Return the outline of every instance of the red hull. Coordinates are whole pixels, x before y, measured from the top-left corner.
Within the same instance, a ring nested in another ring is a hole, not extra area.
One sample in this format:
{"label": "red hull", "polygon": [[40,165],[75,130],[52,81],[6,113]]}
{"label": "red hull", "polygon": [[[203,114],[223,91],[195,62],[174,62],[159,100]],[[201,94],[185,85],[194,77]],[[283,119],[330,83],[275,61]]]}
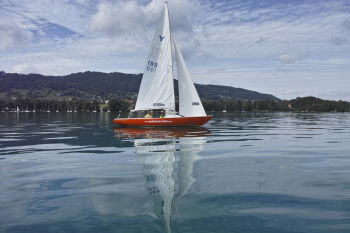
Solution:
{"label": "red hull", "polygon": [[199,117],[188,117],[166,118],[121,118],[117,119],[117,118],[113,120],[113,123],[116,124],[124,126],[199,126],[204,124],[208,122],[212,117],[213,116],[201,116]]}

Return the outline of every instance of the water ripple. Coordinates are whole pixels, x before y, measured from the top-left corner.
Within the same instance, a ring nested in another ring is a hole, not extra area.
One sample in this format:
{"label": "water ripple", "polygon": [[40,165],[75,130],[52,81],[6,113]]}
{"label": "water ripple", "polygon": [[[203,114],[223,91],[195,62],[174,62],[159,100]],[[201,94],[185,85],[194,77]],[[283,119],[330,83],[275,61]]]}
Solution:
{"label": "water ripple", "polygon": [[213,120],[203,127],[191,128],[125,128],[115,127],[111,124],[112,114],[4,114],[0,113],[0,174],[2,178],[0,189],[0,232],[171,232],[217,232],[273,232],[344,233],[349,231],[350,213],[350,113],[319,114],[313,113],[215,113]]}

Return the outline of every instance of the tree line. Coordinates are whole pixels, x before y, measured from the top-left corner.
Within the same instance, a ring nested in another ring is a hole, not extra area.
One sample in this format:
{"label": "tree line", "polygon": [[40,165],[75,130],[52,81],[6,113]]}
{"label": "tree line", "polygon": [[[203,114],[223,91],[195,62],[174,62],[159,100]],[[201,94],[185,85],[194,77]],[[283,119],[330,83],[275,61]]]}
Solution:
{"label": "tree line", "polygon": [[27,99],[9,100],[0,100],[0,111],[5,112],[21,111],[22,112],[85,112],[91,112],[114,111],[128,111],[128,105],[126,101],[115,99],[106,102],[97,100],[84,100],[80,99],[72,100],[63,100],[41,99],[35,99],[33,100],[25,98]]}
{"label": "tree line", "polygon": [[318,98],[309,96],[311,97],[299,97],[295,99],[290,100],[278,101],[265,100],[251,101],[230,100],[226,101],[222,100],[216,101],[203,101],[203,104],[206,110],[217,111],[225,110],[228,111],[284,111],[307,112],[350,112],[350,104],[349,102],[338,100],[340,101],[325,100]]}
{"label": "tree line", "polygon": [[[314,97],[303,97],[290,100],[281,101],[263,100],[202,100],[203,105],[207,112],[216,111],[222,111],[226,110],[227,112],[240,111],[288,111],[311,112],[350,112],[350,103],[345,101],[338,101],[324,100]],[[107,101],[97,100],[87,100],[81,99],[65,100],[43,99],[31,99],[25,98],[23,99],[10,100],[8,99],[0,99],[0,111],[11,111],[46,112],[95,112],[110,111],[112,112],[127,111],[134,108],[135,100],[130,99],[126,100],[116,99],[112,99]],[[178,102],[177,105],[178,110]]]}

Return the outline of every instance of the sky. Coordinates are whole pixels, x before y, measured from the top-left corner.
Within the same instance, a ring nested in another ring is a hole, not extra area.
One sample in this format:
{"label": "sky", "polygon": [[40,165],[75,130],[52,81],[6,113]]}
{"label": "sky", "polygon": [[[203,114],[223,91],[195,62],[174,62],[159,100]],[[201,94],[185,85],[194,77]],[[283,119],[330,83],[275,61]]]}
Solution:
{"label": "sky", "polygon": [[[272,94],[282,99],[290,99],[300,96],[313,96],[329,99],[350,101],[350,0],[345,0],[168,0],[173,35],[183,53],[193,79],[196,83],[228,85]],[[63,75],[78,72],[88,71],[142,73],[144,69],[150,44],[164,4],[163,0],[137,0],[133,1],[115,0],[0,0],[0,69],[6,72],[37,73],[48,75]]]}

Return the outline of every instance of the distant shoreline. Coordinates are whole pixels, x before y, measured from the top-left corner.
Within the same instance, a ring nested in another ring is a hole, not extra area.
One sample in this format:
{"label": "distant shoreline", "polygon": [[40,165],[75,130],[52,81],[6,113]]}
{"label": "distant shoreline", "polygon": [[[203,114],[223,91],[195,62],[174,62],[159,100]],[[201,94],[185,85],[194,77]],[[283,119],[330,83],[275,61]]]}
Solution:
{"label": "distant shoreline", "polygon": [[[282,101],[262,100],[210,100],[202,99],[205,110],[209,113],[212,111],[217,112],[291,112],[350,112],[350,102],[342,101],[323,100],[315,97],[299,97],[295,99]],[[131,99],[121,100],[123,99],[97,100],[75,99],[66,100],[46,99],[31,99],[27,98],[21,99],[12,99],[0,98],[0,112],[111,112],[128,111],[134,108],[135,100]]]}

